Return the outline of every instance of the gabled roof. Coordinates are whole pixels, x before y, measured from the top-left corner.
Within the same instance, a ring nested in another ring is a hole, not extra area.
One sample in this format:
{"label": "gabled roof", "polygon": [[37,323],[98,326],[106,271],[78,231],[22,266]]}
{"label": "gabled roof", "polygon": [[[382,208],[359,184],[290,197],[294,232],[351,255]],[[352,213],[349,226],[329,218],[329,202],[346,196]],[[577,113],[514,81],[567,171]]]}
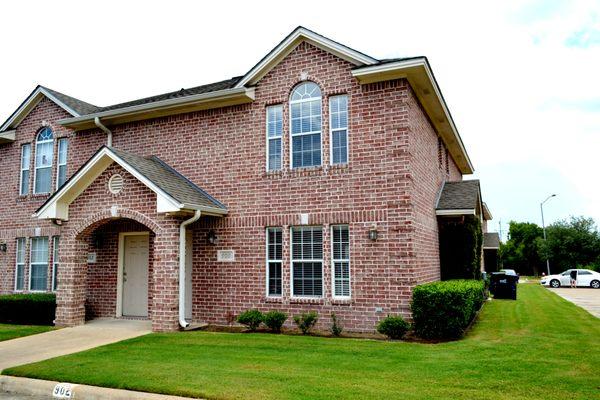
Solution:
{"label": "gabled roof", "polygon": [[95,179],[113,163],[117,163],[157,195],[157,212],[161,213],[199,210],[206,214],[213,215],[224,215],[228,213],[225,206],[189,180],[155,156],[143,157],[110,147],[103,146],[56,192],[37,210],[34,216],[40,219],[53,219],[68,220],[68,212],[69,206]]}
{"label": "gabled roof", "polygon": [[497,232],[487,232],[489,233],[484,233],[484,237],[483,246],[484,249],[499,249],[500,244],[500,240],[499,235]]}
{"label": "gabled roof", "polygon": [[237,82],[236,87],[240,87],[255,84],[296,47],[300,43],[305,41],[323,50],[333,54],[357,66],[378,64],[379,60],[332,40],[301,26],[299,26],[285,38]]}
{"label": "gabled roof", "polygon": [[0,131],[1,132],[16,128],[19,124],[39,102],[44,96],[58,105],[70,114],[75,117],[92,112],[98,108],[95,106],[72,97],[50,89],[40,85],[38,85],[32,92],[1,126]]}
{"label": "gabled roof", "polygon": [[436,209],[437,215],[463,215],[465,214],[476,215],[480,209],[481,205],[480,183],[479,180],[462,180],[464,181],[446,182],[442,188]]}

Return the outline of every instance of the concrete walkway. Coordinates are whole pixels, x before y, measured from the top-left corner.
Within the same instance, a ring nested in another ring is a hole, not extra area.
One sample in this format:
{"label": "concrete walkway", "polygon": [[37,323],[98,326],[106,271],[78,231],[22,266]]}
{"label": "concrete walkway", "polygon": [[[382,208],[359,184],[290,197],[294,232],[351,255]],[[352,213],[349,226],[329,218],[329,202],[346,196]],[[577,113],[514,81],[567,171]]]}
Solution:
{"label": "concrete walkway", "polygon": [[552,291],[567,300],[577,305],[586,310],[596,317],[600,319],[600,289],[582,288],[556,288],[558,289],[548,288]]}
{"label": "concrete walkway", "polygon": [[7,368],[40,361],[59,356],[73,353],[147,334],[151,332],[151,321],[104,319],[98,319],[77,327],[67,328],[0,342],[0,371]]}

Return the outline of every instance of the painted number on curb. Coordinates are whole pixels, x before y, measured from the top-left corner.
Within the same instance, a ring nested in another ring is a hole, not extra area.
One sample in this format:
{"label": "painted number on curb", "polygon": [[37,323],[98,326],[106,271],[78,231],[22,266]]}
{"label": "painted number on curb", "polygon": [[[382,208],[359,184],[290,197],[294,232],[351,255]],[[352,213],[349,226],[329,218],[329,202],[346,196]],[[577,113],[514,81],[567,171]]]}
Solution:
{"label": "painted number on curb", "polygon": [[67,383],[59,383],[54,387],[52,395],[53,395],[53,398],[64,399],[71,399],[72,397],[72,385]]}

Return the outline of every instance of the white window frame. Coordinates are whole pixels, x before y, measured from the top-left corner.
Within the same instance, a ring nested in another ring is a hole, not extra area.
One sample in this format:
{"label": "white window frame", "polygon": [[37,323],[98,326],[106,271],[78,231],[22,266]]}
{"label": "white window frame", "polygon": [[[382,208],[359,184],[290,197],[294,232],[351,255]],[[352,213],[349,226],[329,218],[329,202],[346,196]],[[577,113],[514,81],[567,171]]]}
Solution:
{"label": "white window frame", "polygon": [[[29,189],[31,177],[30,177],[32,149],[31,143],[26,143],[21,146],[20,172],[19,185],[19,196],[27,196],[29,193]],[[23,165],[25,148],[29,148],[29,156],[28,154],[29,159],[24,169]],[[23,178],[24,172],[29,172],[27,182],[26,191],[22,192],[23,185],[24,181]]]}
{"label": "white window frame", "polygon": [[[61,183],[64,184],[67,180],[67,173],[68,147],[69,143],[67,138],[59,138],[58,141],[57,157],[56,180],[56,191],[62,186],[59,182],[60,172],[60,168],[63,167],[65,168],[65,182]],[[62,164],[60,160],[61,154],[61,144],[64,143],[65,149],[64,161]]]}
{"label": "white window frame", "polygon": [[[293,246],[294,242],[293,237],[293,229],[312,228],[320,228],[322,233],[322,238],[324,240],[323,233],[323,226],[313,225],[303,225],[301,226],[294,226],[290,227],[290,286],[291,292],[290,294],[291,298],[302,299],[321,299],[325,297],[324,276],[324,253],[323,258],[319,259],[303,259],[295,260],[293,253]],[[294,261],[301,262],[310,263],[321,262],[321,287],[322,292],[320,296],[296,295],[294,293]],[[324,244],[322,239],[322,246]]]}
{"label": "white window frame", "polygon": [[[295,86],[290,95],[290,99],[288,103],[289,107],[289,146],[289,163],[290,169],[314,168],[323,166],[323,117],[322,119],[323,111],[323,94],[320,87],[315,82],[310,81],[306,82],[303,82]],[[321,129],[317,131],[313,131],[293,134],[292,129],[292,105],[305,102],[314,101],[318,97],[307,98],[309,99],[291,100],[291,99],[296,89],[306,83],[312,83],[317,86],[320,92],[320,96],[318,98],[320,102],[321,122]],[[317,134],[318,132],[320,135],[320,144],[319,148],[320,154],[320,164],[318,165],[293,167],[293,138],[309,135]]]}
{"label": "white window frame", "polygon": [[[351,246],[350,233],[350,228],[348,224],[336,224],[330,226],[331,244],[331,272],[332,298],[336,299],[349,300],[352,296],[352,286],[351,263],[351,259],[350,250]],[[335,227],[345,227],[348,231],[348,242],[349,246],[348,257],[347,259],[340,258],[336,260],[334,253],[334,238],[333,231]],[[348,296],[336,295],[335,286],[335,262],[348,262]]]}
{"label": "white window frame", "polygon": [[[47,292],[48,282],[48,274],[49,260],[50,262],[49,255],[50,257],[49,250],[49,238],[46,236],[40,236],[36,237],[32,237],[30,240],[30,248],[29,271],[29,292]],[[42,289],[37,289],[33,290],[31,287],[32,279],[32,271],[34,265],[46,265],[46,288]],[[33,261],[33,241],[36,239],[43,239],[46,238],[47,255],[47,259],[45,263],[36,262],[35,264]]]}
{"label": "white window frame", "polygon": [[[266,149],[266,172],[277,171],[281,171],[283,168],[283,158],[284,153],[283,144],[283,105],[281,104],[266,107],[265,114],[266,119],[265,123]],[[269,110],[277,108],[281,108],[282,130],[279,136],[269,136]],[[269,148],[270,141],[275,139],[279,139],[281,143],[281,152],[280,156],[281,158],[280,163],[280,167],[272,169],[270,167],[270,155]]]}
{"label": "white window frame", "polygon": [[[337,95],[329,97],[329,140],[330,146],[329,161],[330,165],[347,165],[350,159],[349,132],[349,97],[346,93],[341,95]],[[346,131],[346,161],[342,163],[333,163],[333,133],[344,130]],[[346,97],[346,128],[333,128],[333,116],[331,104],[333,100],[342,97]]]}
{"label": "white window frame", "polygon": [[[265,292],[267,297],[276,298],[281,298],[283,295],[283,227],[268,227],[265,232],[266,232],[265,244],[266,250],[266,285]],[[269,232],[272,230],[278,230],[281,232],[282,238],[281,244],[282,248],[282,259],[269,259]],[[269,292],[270,276],[269,272],[270,270],[270,263],[276,263],[279,262],[281,266],[281,294],[272,294]]]}
{"label": "white window frame", "polygon": [[[37,173],[38,169],[45,169],[50,168],[50,180],[52,176],[51,172],[54,162],[54,132],[49,128],[44,128],[38,132],[36,136],[35,152],[34,159],[34,175],[33,190],[33,194],[47,194],[51,192],[52,186],[52,182],[50,182],[49,191],[45,192],[37,192],[36,189],[37,177]],[[41,144],[45,144],[48,143],[52,143],[52,150],[51,154],[52,160],[50,163],[50,166],[44,167],[38,167],[37,163],[38,147]],[[52,134],[52,139],[42,140],[38,140],[39,135],[46,129],[50,130]]]}
{"label": "white window frame", "polygon": [[[24,237],[16,238],[16,249],[15,256],[16,254],[15,263],[15,277],[14,288],[15,292],[20,292],[25,290],[25,282],[24,277],[27,263],[26,262],[26,253],[27,255],[26,249],[27,239]],[[18,275],[19,266],[23,267],[22,268],[23,280],[22,288],[18,288],[18,283],[19,273]],[[19,263],[19,253],[20,249],[22,252],[23,258],[21,263]]]}
{"label": "white window frame", "polygon": [[52,245],[52,270],[51,289],[53,292],[57,292],[57,276],[59,265],[59,252],[58,254],[60,236],[53,236],[52,239],[53,240]]}

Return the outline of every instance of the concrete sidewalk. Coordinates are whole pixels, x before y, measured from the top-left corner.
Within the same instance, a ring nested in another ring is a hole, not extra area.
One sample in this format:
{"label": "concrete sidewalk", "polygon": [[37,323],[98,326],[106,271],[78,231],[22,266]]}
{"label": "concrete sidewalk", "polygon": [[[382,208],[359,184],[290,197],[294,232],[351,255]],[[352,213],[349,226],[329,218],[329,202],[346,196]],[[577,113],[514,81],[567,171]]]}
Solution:
{"label": "concrete sidewalk", "polygon": [[67,328],[0,342],[0,371],[7,368],[30,363],[77,352],[139,336],[151,333],[151,321],[104,319],[98,319],[77,327]]}
{"label": "concrete sidewalk", "polygon": [[600,289],[582,288],[547,288],[567,300],[579,306],[589,312],[596,317],[600,319]]}

